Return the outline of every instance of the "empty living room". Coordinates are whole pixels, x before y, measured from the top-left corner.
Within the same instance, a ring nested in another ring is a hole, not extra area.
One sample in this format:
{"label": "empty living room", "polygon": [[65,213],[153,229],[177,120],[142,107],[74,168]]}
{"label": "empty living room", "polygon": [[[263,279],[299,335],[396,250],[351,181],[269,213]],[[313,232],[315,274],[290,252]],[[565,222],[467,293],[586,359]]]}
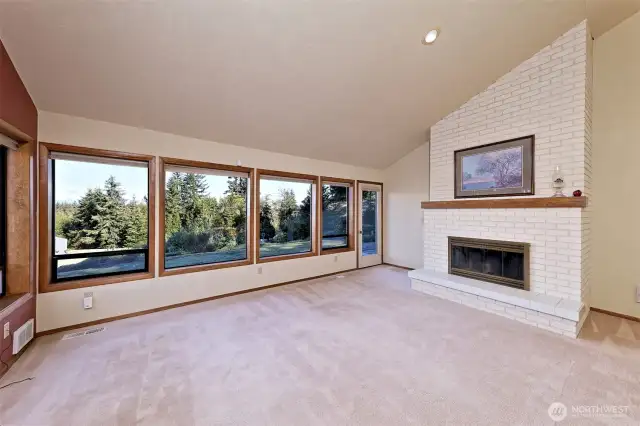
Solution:
{"label": "empty living room", "polygon": [[0,0],[0,426],[177,425],[640,425],[640,220],[640,20],[640,0],[118,0]]}

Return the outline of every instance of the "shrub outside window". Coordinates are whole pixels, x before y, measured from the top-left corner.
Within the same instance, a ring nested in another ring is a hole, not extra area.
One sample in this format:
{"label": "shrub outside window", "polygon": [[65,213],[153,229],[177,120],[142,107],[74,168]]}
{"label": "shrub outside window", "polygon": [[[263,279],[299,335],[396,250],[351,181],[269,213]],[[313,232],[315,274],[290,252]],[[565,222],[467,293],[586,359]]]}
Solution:
{"label": "shrub outside window", "polygon": [[[181,160],[163,159],[165,164],[164,171],[164,269],[167,270],[244,261],[248,263],[251,256],[249,240],[249,211],[251,179],[250,169]],[[183,165],[196,163],[197,167]],[[222,170],[218,167],[226,167],[232,170]],[[181,164],[171,164],[172,160]],[[232,169],[241,169],[246,171],[236,171]]]}
{"label": "shrub outside window", "polygon": [[283,256],[296,257],[315,254],[316,250],[314,246],[315,218],[315,190],[317,178],[313,176],[271,171],[259,171],[259,178],[259,245],[259,260],[274,260]]}

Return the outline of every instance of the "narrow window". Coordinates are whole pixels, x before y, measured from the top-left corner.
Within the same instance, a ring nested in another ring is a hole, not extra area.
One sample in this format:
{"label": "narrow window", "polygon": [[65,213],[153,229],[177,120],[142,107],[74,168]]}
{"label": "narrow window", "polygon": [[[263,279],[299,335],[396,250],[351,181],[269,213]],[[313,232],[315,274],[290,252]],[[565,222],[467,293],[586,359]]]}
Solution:
{"label": "narrow window", "polygon": [[164,269],[169,270],[210,265],[234,265],[240,262],[245,265],[251,257],[249,239],[249,205],[251,197],[251,170],[246,168],[180,160],[163,159],[164,165]]}
{"label": "narrow window", "polygon": [[322,188],[322,251],[349,248],[350,244],[351,220],[351,188],[349,184],[343,183],[323,183]]}
{"label": "narrow window", "polygon": [[260,171],[259,180],[259,236],[259,259],[274,260],[282,256],[297,257],[308,255],[316,254],[314,235],[315,229],[315,196],[316,178],[312,176],[269,171]]}

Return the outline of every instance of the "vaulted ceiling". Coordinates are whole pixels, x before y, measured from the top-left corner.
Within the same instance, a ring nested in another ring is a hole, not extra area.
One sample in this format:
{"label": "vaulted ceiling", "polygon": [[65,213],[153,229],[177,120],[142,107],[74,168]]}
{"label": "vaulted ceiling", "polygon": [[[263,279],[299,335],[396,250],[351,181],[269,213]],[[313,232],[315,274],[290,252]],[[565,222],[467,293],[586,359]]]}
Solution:
{"label": "vaulted ceiling", "polygon": [[[0,36],[39,109],[238,145],[370,167],[384,168],[424,142],[430,126],[587,16],[594,34],[598,35],[640,9],[639,0],[437,0],[180,0],[134,1],[18,0],[0,3]],[[426,32],[436,26],[442,30],[437,42],[429,47],[420,43]]]}

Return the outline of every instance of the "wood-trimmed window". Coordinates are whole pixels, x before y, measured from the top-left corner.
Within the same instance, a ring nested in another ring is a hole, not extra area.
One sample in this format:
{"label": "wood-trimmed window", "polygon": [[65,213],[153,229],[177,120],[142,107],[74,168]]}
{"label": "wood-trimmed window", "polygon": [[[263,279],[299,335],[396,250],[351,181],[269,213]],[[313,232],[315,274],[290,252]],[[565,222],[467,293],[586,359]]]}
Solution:
{"label": "wood-trimmed window", "polygon": [[314,256],[318,254],[317,241],[317,192],[319,177],[312,175],[258,169],[256,173],[256,196],[258,202],[256,228],[257,263],[268,262]]}
{"label": "wood-trimmed window", "polygon": [[252,168],[160,157],[160,275],[165,276],[253,264],[253,233],[252,228],[255,198],[254,193],[253,172]]}
{"label": "wood-trimmed window", "polygon": [[40,143],[39,161],[40,173],[40,292],[63,290],[151,278],[155,277],[155,157],[151,156],[56,144]]}
{"label": "wood-trimmed window", "polygon": [[355,180],[325,177],[321,177],[318,198],[319,233],[321,237],[319,244],[320,254],[331,254],[355,250],[355,204],[354,200],[355,186]]}

